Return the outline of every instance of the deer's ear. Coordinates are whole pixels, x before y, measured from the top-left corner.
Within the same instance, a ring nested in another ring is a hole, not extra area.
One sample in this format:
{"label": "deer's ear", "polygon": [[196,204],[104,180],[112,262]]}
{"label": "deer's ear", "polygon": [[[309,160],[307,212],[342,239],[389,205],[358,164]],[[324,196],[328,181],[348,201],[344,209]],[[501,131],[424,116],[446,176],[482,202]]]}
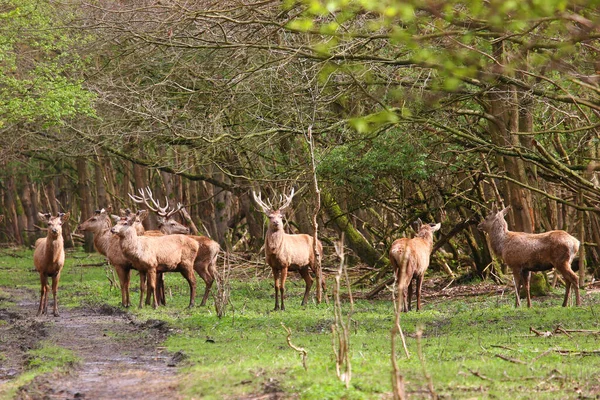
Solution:
{"label": "deer's ear", "polygon": [[504,216],[506,216],[509,211],[511,206],[510,205],[506,207],[502,210],[499,212]]}
{"label": "deer's ear", "polygon": [[431,227],[433,232],[438,231],[441,227],[441,223],[436,223],[438,224],[430,224],[430,228]]}
{"label": "deer's ear", "polygon": [[63,222],[67,221],[70,217],[70,212],[66,212],[68,213],[63,213],[65,214],[60,215],[62,222]]}
{"label": "deer's ear", "polygon": [[38,213],[38,219],[42,222],[47,222],[49,220],[50,214]]}
{"label": "deer's ear", "polygon": [[148,215],[148,210],[138,210],[137,214],[139,221],[143,221]]}
{"label": "deer's ear", "polygon": [[121,217],[113,214],[112,216],[111,214],[111,218],[115,221],[115,223],[119,221],[120,221]]}
{"label": "deer's ear", "polygon": [[419,231],[423,224],[422,220],[419,217],[414,223],[413,227],[414,227],[416,231]]}

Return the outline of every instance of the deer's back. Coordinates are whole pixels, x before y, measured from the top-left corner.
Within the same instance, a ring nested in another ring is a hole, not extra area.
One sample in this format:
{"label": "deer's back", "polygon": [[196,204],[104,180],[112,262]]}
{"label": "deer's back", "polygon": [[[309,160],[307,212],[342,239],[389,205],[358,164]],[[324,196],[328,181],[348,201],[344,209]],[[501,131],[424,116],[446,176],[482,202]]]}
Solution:
{"label": "deer's back", "polygon": [[199,245],[199,249],[196,258],[204,261],[209,262],[214,259],[220,250],[220,245],[215,241],[205,236],[201,236],[187,235],[196,241]]}
{"label": "deer's back", "polygon": [[577,253],[580,243],[577,239],[565,231],[561,230],[556,230],[538,234],[517,232],[508,232],[507,239],[504,245],[502,257],[507,264],[523,264],[527,263],[536,264],[542,264],[548,261],[561,262],[567,261]]}
{"label": "deer's back", "polygon": [[[406,238],[401,238],[394,241],[390,249],[390,258],[395,269],[402,268],[403,261],[407,263],[407,271],[410,275],[415,274],[422,274],[429,265],[432,244],[431,242],[421,238],[414,238],[410,239]],[[409,259],[404,260],[405,256]]]}
{"label": "deer's back", "polygon": [[178,266],[183,261],[188,261],[192,265],[199,248],[199,243],[186,235],[178,234],[174,235],[170,235],[151,237],[142,237],[147,249],[152,248],[158,264],[165,266],[170,269]]}

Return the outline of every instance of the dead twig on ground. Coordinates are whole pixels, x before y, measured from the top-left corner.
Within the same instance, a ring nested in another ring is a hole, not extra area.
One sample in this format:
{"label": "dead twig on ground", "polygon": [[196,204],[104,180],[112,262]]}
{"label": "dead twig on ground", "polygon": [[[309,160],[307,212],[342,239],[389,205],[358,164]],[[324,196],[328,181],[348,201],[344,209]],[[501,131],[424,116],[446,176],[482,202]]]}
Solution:
{"label": "dead twig on ground", "polygon": [[284,329],[287,333],[287,337],[286,338],[288,346],[300,354],[302,358],[302,364],[305,370],[307,370],[307,360],[308,354],[307,350],[301,347],[298,347],[294,345],[291,341],[291,336],[292,334],[290,329],[285,326],[283,322],[281,322],[281,324]]}
{"label": "dead twig on ground", "polygon": [[495,354],[495,356],[506,361],[517,364],[521,364],[526,365],[527,363],[521,360],[513,358],[508,357],[501,354]]}

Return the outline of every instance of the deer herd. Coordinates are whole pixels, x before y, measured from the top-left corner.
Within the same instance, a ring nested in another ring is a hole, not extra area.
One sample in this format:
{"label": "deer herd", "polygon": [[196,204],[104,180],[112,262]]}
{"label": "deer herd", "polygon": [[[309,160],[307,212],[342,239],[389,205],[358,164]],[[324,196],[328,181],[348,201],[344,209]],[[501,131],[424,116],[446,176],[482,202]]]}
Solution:
{"label": "deer herd", "polygon": [[[121,210],[120,215],[110,215],[110,210],[101,209],[78,226],[78,230],[93,233],[93,243],[97,251],[106,257],[117,273],[121,290],[121,303],[124,308],[131,305],[129,293],[131,270],[139,271],[140,291],[139,308],[150,304],[155,308],[166,303],[163,276],[167,272],[180,272],[189,285],[190,291],[189,307],[195,306],[196,272],[206,284],[201,306],[206,304],[212,285],[217,279],[217,258],[220,251],[220,244],[205,236],[189,235],[189,229],[172,218],[183,209],[181,203],[169,210],[168,199],[165,207],[155,200],[151,189],[139,190],[139,195],[129,195],[133,201],[146,207],[136,212]],[[505,217],[509,208],[494,210],[479,223],[478,228],[489,236],[491,249],[512,270],[516,297],[515,307],[520,306],[520,288],[524,288],[527,300],[527,306],[531,308],[530,285],[531,272],[554,269],[562,275],[566,286],[563,306],[567,306],[571,288],[575,291],[576,305],[580,305],[579,279],[570,267],[581,243],[565,231],[559,230],[536,234],[509,231]],[[264,248],[266,261],[273,273],[275,293],[275,310],[284,310],[285,287],[288,271],[297,271],[306,283],[301,305],[307,304],[317,266],[317,256],[322,256],[323,247],[320,241],[307,234],[287,234],[284,228],[284,211],[291,205],[294,194],[293,188],[289,195],[280,195],[278,206],[263,200],[261,194],[251,191],[255,203],[268,219]],[[421,310],[421,295],[423,279],[430,262],[435,232],[440,229],[441,224],[425,224],[418,220],[416,237],[395,239],[389,250],[389,257],[397,286],[397,310],[405,312],[411,310],[413,287],[416,294],[416,309]],[[39,220],[47,224],[47,236],[36,240],[33,258],[35,267],[40,276],[41,294],[37,315],[47,314],[49,278],[52,278],[53,314],[58,317],[58,286],[65,259],[62,226],[69,218],[69,213],[48,214],[38,213]],[[156,212],[159,231],[146,231],[142,223],[148,215],[148,210]]]}

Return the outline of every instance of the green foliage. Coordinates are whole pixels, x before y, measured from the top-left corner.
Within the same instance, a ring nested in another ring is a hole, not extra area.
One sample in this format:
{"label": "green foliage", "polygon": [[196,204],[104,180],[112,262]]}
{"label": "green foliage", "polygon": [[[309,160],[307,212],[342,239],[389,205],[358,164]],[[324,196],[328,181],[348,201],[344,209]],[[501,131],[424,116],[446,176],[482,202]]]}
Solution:
{"label": "green foliage", "polygon": [[[353,189],[370,193],[379,180],[387,178],[424,179],[428,176],[427,154],[424,150],[425,144],[414,144],[408,135],[398,129],[390,129],[378,134],[365,135],[361,140],[354,138],[334,147],[324,156],[319,165],[318,171],[322,179],[333,181],[338,186],[352,185]],[[371,120],[361,122],[357,119],[354,126],[367,126]]]}
{"label": "green foliage", "polygon": [[33,0],[12,0],[4,3],[0,16],[0,128],[10,123],[32,122],[39,121],[46,127],[81,114],[86,115],[94,115],[92,106],[93,94],[83,88],[82,79],[78,77],[84,67],[84,62],[76,53],[76,47],[86,39],[80,35],[61,29],[60,25],[71,17],[65,10],[45,1]]}

